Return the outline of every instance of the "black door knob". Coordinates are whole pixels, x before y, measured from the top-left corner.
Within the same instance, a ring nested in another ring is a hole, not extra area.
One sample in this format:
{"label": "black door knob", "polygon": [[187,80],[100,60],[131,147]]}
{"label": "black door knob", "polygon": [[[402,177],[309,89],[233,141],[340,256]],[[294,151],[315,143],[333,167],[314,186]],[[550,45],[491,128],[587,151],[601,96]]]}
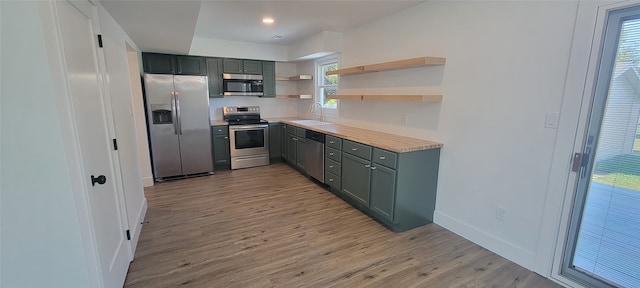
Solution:
{"label": "black door knob", "polygon": [[97,177],[96,177],[93,175],[91,175],[91,178],[92,186],[95,186],[96,182],[97,183],[101,185],[105,183],[106,183],[106,177],[104,175],[100,175]]}

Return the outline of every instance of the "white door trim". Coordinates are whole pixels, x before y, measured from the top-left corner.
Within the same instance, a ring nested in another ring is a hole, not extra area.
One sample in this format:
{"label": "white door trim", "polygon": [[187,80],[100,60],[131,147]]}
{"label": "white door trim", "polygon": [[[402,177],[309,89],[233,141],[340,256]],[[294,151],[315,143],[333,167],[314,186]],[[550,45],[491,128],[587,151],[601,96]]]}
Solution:
{"label": "white door trim", "polygon": [[640,0],[618,1],[586,1],[580,0],[578,8],[571,51],[561,109],[559,124],[546,196],[545,205],[538,242],[534,270],[538,273],[564,285],[572,287],[582,287],[581,285],[565,277],[560,274],[561,264],[565,241],[568,230],[569,219],[577,182],[577,173],[569,171],[573,152],[581,152],[594,89],[604,33],[607,11],[640,4]]}
{"label": "white door trim", "polygon": [[[74,197],[79,229],[81,235],[87,270],[91,287],[104,287],[104,277],[101,272],[98,246],[89,197],[89,181],[85,176],[80,140],[68,82],[62,43],[62,35],[59,25],[55,0],[39,1],[39,13],[42,21],[43,37],[47,51],[47,59],[53,86],[59,122],[65,150],[65,157],[68,165],[71,187]],[[102,51],[95,51],[98,56],[98,78],[101,96],[107,103],[103,103],[106,110],[109,136],[115,133],[106,86],[104,58]],[[115,185],[118,194],[119,212],[123,222],[127,220],[121,181],[119,177],[119,161],[117,154],[112,153],[112,160],[115,178]],[[89,0],[72,1],[74,6],[89,15],[94,15],[94,32],[100,33],[97,15],[97,7]],[[132,256],[130,245],[125,245],[125,251],[131,260]],[[121,223],[122,228],[127,227],[127,223]]]}
{"label": "white door trim", "polygon": [[55,95],[56,107],[58,114],[58,119],[63,137],[65,152],[69,171],[71,187],[75,200],[76,212],[82,240],[84,253],[91,287],[102,287],[102,276],[100,271],[95,233],[92,221],[86,184],[83,180],[84,170],[80,148],[80,143],[73,110],[69,93],[67,78],[65,74],[64,58],[62,50],[61,35],[57,24],[53,1],[39,1],[39,12],[42,20],[43,38],[47,48],[49,68]]}

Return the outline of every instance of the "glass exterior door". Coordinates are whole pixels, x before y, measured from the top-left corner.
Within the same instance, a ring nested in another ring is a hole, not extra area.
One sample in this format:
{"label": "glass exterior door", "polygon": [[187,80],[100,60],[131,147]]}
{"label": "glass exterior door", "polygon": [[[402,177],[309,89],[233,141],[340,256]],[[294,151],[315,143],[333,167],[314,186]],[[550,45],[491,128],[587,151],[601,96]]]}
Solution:
{"label": "glass exterior door", "polygon": [[583,153],[582,166],[575,196],[569,232],[562,265],[562,274],[590,287],[640,287],[640,97],[640,7],[636,6],[609,12],[593,101]]}

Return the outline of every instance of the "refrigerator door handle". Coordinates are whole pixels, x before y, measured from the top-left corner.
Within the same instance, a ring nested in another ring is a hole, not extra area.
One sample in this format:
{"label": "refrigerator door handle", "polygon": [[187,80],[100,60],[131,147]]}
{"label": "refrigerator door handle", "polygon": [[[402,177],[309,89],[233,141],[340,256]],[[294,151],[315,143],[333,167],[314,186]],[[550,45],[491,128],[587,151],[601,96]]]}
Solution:
{"label": "refrigerator door handle", "polygon": [[171,94],[171,108],[173,121],[174,130],[174,134],[177,135],[178,135],[178,122],[177,124],[178,119],[178,115],[176,111],[177,109],[176,101],[175,92],[172,91],[170,94]]}
{"label": "refrigerator door handle", "polygon": [[174,92],[175,94],[175,99],[177,111],[177,119],[178,131],[179,135],[182,135],[182,131],[180,107],[179,94],[178,92]]}

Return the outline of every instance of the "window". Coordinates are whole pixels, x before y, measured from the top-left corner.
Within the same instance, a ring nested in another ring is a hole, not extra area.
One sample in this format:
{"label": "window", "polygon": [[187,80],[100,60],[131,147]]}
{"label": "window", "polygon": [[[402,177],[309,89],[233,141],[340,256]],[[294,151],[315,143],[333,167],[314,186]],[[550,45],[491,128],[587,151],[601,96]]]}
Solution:
{"label": "window", "polygon": [[339,75],[324,75],[328,71],[334,71],[338,69],[338,59],[334,57],[322,59],[316,62],[317,68],[317,73],[316,77],[317,81],[316,85],[317,89],[317,98],[316,100],[322,104],[323,108],[333,109],[337,109],[338,103],[336,99],[327,99],[326,95],[336,95],[338,87],[339,79]]}

